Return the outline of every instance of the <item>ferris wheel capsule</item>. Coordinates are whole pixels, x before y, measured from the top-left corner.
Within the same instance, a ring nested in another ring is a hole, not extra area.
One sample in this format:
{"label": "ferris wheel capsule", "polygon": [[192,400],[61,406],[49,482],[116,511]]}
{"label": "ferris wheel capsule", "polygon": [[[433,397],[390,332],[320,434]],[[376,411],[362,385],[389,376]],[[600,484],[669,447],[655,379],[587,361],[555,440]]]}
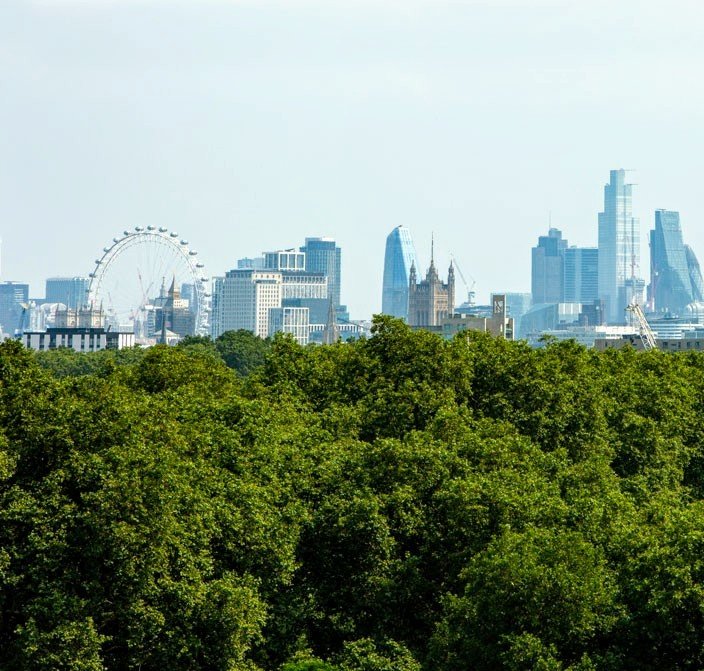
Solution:
{"label": "ferris wheel capsule", "polygon": [[159,227],[159,229],[158,229],[160,233],[164,233],[167,232],[168,229],[164,227]]}
{"label": "ferris wheel capsule", "polygon": [[146,227],[148,231],[152,231],[156,229],[155,228],[153,225],[149,225]]}
{"label": "ferris wheel capsule", "polygon": [[174,238],[178,238],[179,234],[177,232],[173,231],[170,233],[170,237]]}

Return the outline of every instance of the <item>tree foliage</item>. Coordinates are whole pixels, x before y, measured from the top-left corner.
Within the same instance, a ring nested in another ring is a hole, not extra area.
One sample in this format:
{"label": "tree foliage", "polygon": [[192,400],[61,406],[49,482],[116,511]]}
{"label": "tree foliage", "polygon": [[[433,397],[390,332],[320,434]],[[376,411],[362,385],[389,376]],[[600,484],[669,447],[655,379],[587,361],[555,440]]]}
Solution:
{"label": "tree foliage", "polygon": [[177,346],[80,355],[65,349],[32,355],[13,341],[0,345],[0,668],[12,671],[126,669],[320,671],[457,671],[467,669],[567,671],[704,668],[704,355],[621,350],[597,353],[568,342],[552,342],[540,351],[480,334],[460,335],[450,342],[381,316],[368,339],[304,349],[284,335],[265,342],[244,331],[187,340]]}

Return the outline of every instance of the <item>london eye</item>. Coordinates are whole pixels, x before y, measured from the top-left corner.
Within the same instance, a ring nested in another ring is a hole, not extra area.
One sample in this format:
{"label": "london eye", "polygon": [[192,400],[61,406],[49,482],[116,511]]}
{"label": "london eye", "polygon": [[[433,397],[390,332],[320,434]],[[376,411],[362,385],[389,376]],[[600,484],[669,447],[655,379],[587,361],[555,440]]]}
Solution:
{"label": "london eye", "polygon": [[102,254],[95,261],[95,267],[90,276],[87,303],[105,310],[107,325],[115,329],[134,332],[137,342],[148,342],[154,334],[155,319],[167,303],[173,307],[178,302],[177,309],[189,315],[187,332],[179,335],[208,335],[211,306],[210,280],[197,252],[176,232],[163,227],[148,226],[144,227],[137,226],[113,238],[112,242],[103,248]]}

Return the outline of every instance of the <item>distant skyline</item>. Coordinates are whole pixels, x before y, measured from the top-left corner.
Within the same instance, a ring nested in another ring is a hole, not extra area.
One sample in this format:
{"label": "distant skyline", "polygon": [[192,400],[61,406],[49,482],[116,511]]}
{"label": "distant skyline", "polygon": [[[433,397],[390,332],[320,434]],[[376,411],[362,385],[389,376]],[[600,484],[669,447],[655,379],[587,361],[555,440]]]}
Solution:
{"label": "distant skyline", "polygon": [[[0,4],[0,236],[2,240],[2,279],[30,283],[32,296],[42,295],[46,277],[88,274],[103,247],[127,226],[164,225],[188,238],[213,276],[235,267],[238,258],[297,245],[304,237],[331,236],[342,249],[342,300],[356,319],[380,310],[385,239],[394,226],[407,226],[420,253],[420,273],[424,275],[432,231],[438,267],[447,268],[451,253],[483,303],[492,291],[528,291],[531,248],[552,222],[574,246],[597,246],[598,218],[610,169],[633,169],[633,215],[641,220],[641,277],[649,279],[648,235],[657,209],[679,210],[684,237],[698,255],[704,254],[704,197],[701,193],[704,90],[699,81],[704,58],[704,13],[698,2],[528,0],[190,0],[8,0]],[[457,299],[466,293],[458,277]]]}

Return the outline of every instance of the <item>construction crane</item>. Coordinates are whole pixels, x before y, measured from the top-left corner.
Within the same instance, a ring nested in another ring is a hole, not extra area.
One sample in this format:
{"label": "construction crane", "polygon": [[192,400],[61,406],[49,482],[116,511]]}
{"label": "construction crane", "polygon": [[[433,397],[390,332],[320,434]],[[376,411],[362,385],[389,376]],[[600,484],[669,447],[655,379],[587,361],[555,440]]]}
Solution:
{"label": "construction crane", "polygon": [[649,351],[657,347],[654,333],[648,322],[642,309],[635,299],[625,308],[634,317],[637,322],[639,331],[639,335],[645,351]]}
{"label": "construction crane", "polygon": [[475,295],[474,288],[476,284],[476,280],[470,275],[472,282],[471,287],[467,282],[463,273],[454,255],[450,254],[450,256],[452,263],[456,268],[465,287],[467,291],[467,303],[471,306],[473,306],[475,302]]}

